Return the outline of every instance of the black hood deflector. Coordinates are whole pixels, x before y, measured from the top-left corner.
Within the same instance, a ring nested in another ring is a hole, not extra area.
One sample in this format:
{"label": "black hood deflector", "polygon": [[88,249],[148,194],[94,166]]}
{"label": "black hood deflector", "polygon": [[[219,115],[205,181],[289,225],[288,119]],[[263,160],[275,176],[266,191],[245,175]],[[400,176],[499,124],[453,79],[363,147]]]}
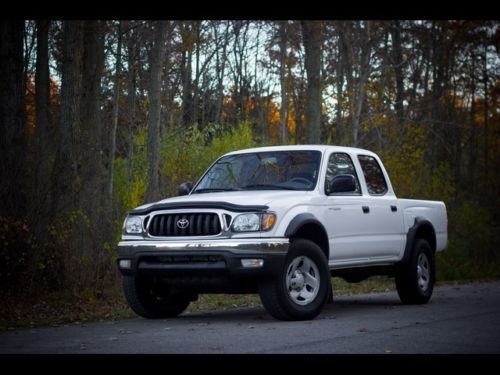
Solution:
{"label": "black hood deflector", "polygon": [[132,215],[143,215],[148,214],[154,211],[162,210],[175,209],[183,209],[204,208],[223,209],[228,211],[239,212],[249,212],[264,211],[268,209],[269,207],[265,205],[240,205],[224,202],[219,202],[215,201],[211,202],[197,201],[199,202],[184,202],[162,203],[155,204],[149,207],[141,209],[136,209],[132,210],[127,214]]}

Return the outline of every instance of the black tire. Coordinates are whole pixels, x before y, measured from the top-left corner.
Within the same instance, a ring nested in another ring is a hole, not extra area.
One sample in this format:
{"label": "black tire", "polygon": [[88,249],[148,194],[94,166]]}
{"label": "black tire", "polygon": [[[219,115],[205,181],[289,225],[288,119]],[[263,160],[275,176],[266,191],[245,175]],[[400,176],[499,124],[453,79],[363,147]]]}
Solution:
{"label": "black tire", "polygon": [[[396,271],[396,287],[399,296],[403,304],[424,304],[428,302],[432,295],[435,282],[435,263],[433,251],[429,243],[423,239],[417,239],[412,250],[409,261],[399,264]],[[419,265],[421,265],[424,261],[424,267],[420,266],[425,269],[425,261],[427,265],[427,272],[419,271]]]}
{"label": "black tire", "polygon": [[176,294],[178,295],[169,294],[166,287],[157,282],[153,279],[140,277],[123,276],[123,290],[128,304],[133,311],[140,316],[149,319],[153,319],[172,318],[177,316],[183,312],[188,307],[190,300],[187,296]]}
{"label": "black tire", "polygon": [[[268,312],[275,318],[279,320],[307,320],[315,318],[321,312],[329,297],[331,290],[330,276],[327,259],[320,247],[313,242],[305,239],[295,239],[291,243],[281,274],[274,279],[264,282],[259,285],[259,292],[262,303]],[[298,271],[294,272],[293,275],[300,271],[299,267],[309,268],[310,272],[319,283],[316,288],[312,288],[304,278],[301,281],[303,286],[301,288],[296,278],[287,276],[287,272],[292,270],[293,264],[296,264]],[[292,283],[299,289],[304,290],[307,293],[311,293],[310,301],[301,297],[302,292],[292,291]],[[290,294],[294,292],[299,294],[295,300]],[[288,279],[289,287],[287,287],[287,280]]]}

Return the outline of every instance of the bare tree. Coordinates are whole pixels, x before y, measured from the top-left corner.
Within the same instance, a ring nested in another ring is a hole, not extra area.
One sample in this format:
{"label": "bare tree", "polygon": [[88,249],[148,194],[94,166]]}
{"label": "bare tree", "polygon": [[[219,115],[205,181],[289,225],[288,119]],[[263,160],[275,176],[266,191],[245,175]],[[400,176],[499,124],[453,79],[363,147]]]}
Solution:
{"label": "bare tree", "polygon": [[488,61],[488,45],[486,42],[486,36],[483,40],[484,48],[484,52],[482,62],[483,62],[482,77],[482,81],[484,88],[484,108],[483,112],[484,130],[484,145],[483,147],[485,167],[485,181],[489,184],[488,170],[489,168],[489,112],[489,84]]}
{"label": "bare tree", "polygon": [[0,215],[18,215],[25,212],[25,163],[26,135],[24,103],[23,64],[23,34],[24,24],[22,20],[15,21],[0,21],[0,73],[1,77],[0,82],[0,186]]}
{"label": "bare tree", "polygon": [[201,40],[201,21],[194,21],[194,42],[196,47],[195,58],[195,75],[193,85],[193,101],[192,108],[191,121],[196,124],[198,123],[199,97],[200,66]]}
{"label": "bare tree", "polygon": [[[227,22],[224,32],[221,43],[222,43],[222,52],[219,54],[220,47],[216,49],[216,70],[215,74],[217,78],[216,101],[216,105],[214,121],[217,124],[219,124],[221,120],[222,107],[223,101],[224,89],[223,80],[225,75],[225,71],[227,59],[227,49],[229,42],[229,38],[230,24]],[[213,26],[216,42],[219,43],[217,35],[218,23]]]}
{"label": "bare tree", "polygon": [[48,37],[50,22],[46,20],[36,20],[37,30],[37,44],[35,85],[36,89],[35,96],[35,107],[36,111],[35,118],[35,151],[36,159],[34,165],[35,178],[34,183],[35,188],[31,194],[32,198],[31,209],[40,215],[45,216],[49,214],[50,200],[50,182],[51,168],[50,161],[52,160],[51,145],[51,138],[49,114],[50,83],[49,72],[49,62]]}
{"label": "bare tree", "polygon": [[85,21],[84,32],[84,49],[82,71],[82,93],[80,111],[80,120],[78,128],[78,167],[80,176],[86,183],[82,185],[82,193],[80,197],[80,207],[85,211],[89,210],[96,219],[96,223],[100,221],[102,212],[96,208],[90,209],[89,204],[99,202],[103,196],[105,176],[103,166],[101,143],[102,135],[101,106],[100,98],[101,92],[101,80],[104,64],[104,41],[103,26],[100,21]]}
{"label": "bare tree", "polygon": [[233,99],[236,105],[236,110],[233,114],[234,121],[246,121],[247,117],[246,110],[246,105],[249,94],[249,81],[246,72],[246,67],[247,63],[246,59],[247,47],[249,39],[249,32],[250,22],[248,21],[236,20],[238,21],[232,21],[232,30],[234,34],[233,49],[233,58],[234,66],[230,66],[232,69],[234,86],[233,89]]}
{"label": "bare tree", "polygon": [[[371,58],[373,39],[371,37],[371,21],[361,21],[357,25],[352,23],[352,21],[343,21],[338,23],[343,55],[345,59],[343,61],[347,82],[349,97],[349,103],[351,119],[351,146],[357,146],[359,141],[359,136],[360,120],[366,93],[365,86],[368,80],[371,70],[370,60]],[[354,72],[357,73],[355,78]]]}
{"label": "bare tree", "polygon": [[113,184],[114,162],[116,146],[116,135],[118,123],[119,98],[120,94],[121,71],[122,47],[122,24],[120,20],[117,27],[117,44],[116,61],[114,85],[113,101],[112,124],[110,144],[109,169],[108,179],[107,196],[111,209],[113,198]]}
{"label": "bare tree", "polygon": [[182,95],[182,122],[184,126],[190,126],[193,120],[192,116],[193,112],[192,108],[193,106],[193,92],[192,69],[192,58],[194,46],[193,23],[189,21],[187,22],[181,22],[179,26],[181,37],[181,52],[182,50],[181,69]]}
{"label": "bare tree", "polygon": [[359,76],[355,90],[355,94],[353,103],[352,124],[352,145],[357,147],[359,133],[360,119],[366,92],[365,88],[371,69],[370,62],[372,42],[371,39],[370,31],[371,21],[365,21],[365,24],[361,32],[360,42],[361,46],[359,69],[358,75]]}
{"label": "bare tree", "polygon": [[392,25],[392,29],[391,31],[393,48],[392,50],[393,54],[392,64],[393,66],[396,84],[396,102],[395,100],[396,118],[399,132],[402,134],[403,121],[404,115],[403,111],[404,89],[403,64],[404,64],[402,51],[401,38],[401,21],[394,21]]}
{"label": "bare tree", "polygon": [[286,70],[287,48],[287,36],[286,21],[280,21],[278,24],[279,32],[278,30],[279,38],[280,62],[280,84],[281,96],[280,119],[280,140],[282,144],[286,144],[287,140],[288,126],[287,122],[288,102],[286,82]]}
{"label": "bare tree", "polygon": [[160,121],[160,92],[162,76],[162,68],[164,56],[165,43],[164,36],[166,25],[166,21],[157,21],[155,24],[154,44],[151,54],[150,67],[151,67],[149,88],[150,106],[148,118],[148,139],[147,143],[148,157],[148,179],[146,195],[146,201],[153,201],[158,199],[160,195],[159,180],[159,155]]}
{"label": "bare tree", "polygon": [[127,141],[127,169],[128,193],[130,194],[133,170],[134,140],[134,136],[136,125],[136,101],[137,79],[137,61],[138,57],[137,44],[137,37],[133,27],[130,26],[127,36],[127,61],[128,65],[127,80],[127,104],[128,110],[127,133],[126,139]]}
{"label": "bare tree", "polygon": [[76,168],[74,144],[75,144],[75,137],[74,133],[79,119],[79,111],[81,84],[81,72],[83,45],[82,21],[64,21],[62,61],[61,109],[60,125],[59,128],[59,143],[57,148],[52,177],[52,214],[63,214],[72,210],[75,206],[73,188],[74,179],[76,176]]}
{"label": "bare tree", "polygon": [[319,21],[302,21],[302,31],[305,54],[304,61],[307,77],[306,115],[305,116],[307,125],[306,132],[306,141],[309,143],[319,143],[321,132],[321,107],[322,103],[321,96],[321,45],[322,23]]}
{"label": "bare tree", "polygon": [[336,67],[336,96],[337,104],[336,102],[337,134],[337,140],[338,144],[343,145],[345,144],[345,127],[342,113],[343,101],[343,91],[345,71],[345,55],[344,57],[345,50],[341,46],[342,41],[339,36],[338,57]]}

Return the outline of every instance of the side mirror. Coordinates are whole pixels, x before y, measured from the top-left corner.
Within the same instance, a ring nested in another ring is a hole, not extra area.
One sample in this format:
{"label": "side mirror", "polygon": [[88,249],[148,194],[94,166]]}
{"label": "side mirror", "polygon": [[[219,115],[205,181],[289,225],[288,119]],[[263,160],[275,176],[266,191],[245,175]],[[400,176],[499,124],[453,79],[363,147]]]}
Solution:
{"label": "side mirror", "polygon": [[341,174],[343,175],[338,175],[334,177],[330,185],[330,190],[329,188],[328,194],[335,193],[341,193],[356,192],[356,183],[355,179],[353,175]]}
{"label": "side mirror", "polygon": [[184,182],[179,185],[178,195],[180,196],[184,195],[188,195],[191,191],[193,187],[193,186],[192,182]]}

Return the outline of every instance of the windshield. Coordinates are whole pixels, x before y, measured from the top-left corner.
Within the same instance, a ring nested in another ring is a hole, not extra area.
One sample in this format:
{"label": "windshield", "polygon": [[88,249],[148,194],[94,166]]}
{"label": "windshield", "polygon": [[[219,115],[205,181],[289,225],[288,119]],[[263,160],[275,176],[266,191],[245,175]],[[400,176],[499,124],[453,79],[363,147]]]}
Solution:
{"label": "windshield", "polygon": [[272,152],[261,152],[230,155],[220,158],[203,177],[193,193],[241,190],[314,190],[318,176],[321,157],[321,151],[274,151]]}

